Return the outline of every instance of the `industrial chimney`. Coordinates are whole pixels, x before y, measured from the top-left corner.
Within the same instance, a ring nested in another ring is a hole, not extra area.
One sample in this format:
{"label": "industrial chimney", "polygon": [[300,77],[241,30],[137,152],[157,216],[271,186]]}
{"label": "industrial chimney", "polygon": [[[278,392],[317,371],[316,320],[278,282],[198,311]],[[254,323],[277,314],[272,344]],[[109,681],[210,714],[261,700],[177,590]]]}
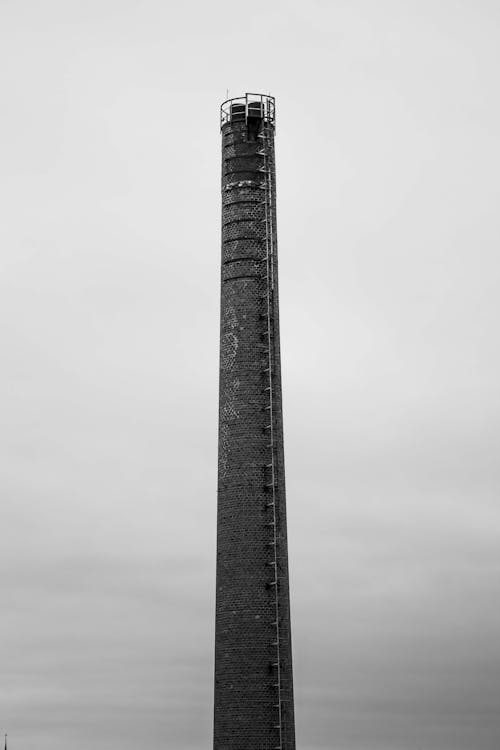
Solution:
{"label": "industrial chimney", "polygon": [[275,158],[275,99],[268,95],[248,94],[225,102],[221,106],[222,157],[222,248],[217,546],[215,657],[214,750],[295,750],[283,436],[279,330]]}

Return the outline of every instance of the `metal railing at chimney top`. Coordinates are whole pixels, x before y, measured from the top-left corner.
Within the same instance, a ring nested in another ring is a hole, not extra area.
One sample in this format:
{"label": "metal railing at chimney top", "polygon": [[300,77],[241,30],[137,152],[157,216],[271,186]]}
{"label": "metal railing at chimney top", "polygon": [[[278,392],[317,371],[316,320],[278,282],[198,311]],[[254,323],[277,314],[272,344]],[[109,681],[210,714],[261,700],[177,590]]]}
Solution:
{"label": "metal railing at chimney top", "polygon": [[275,97],[264,94],[246,93],[245,96],[228,99],[222,103],[220,113],[220,124],[221,128],[227,123],[235,121],[245,121],[250,117],[259,117],[271,124],[275,129]]}

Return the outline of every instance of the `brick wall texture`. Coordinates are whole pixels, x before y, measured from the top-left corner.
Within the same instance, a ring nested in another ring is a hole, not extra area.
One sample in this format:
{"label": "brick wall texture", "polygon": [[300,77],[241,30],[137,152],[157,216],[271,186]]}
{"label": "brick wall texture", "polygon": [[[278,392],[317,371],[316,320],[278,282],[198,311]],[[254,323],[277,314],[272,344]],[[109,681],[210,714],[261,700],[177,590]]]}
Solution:
{"label": "brick wall texture", "polygon": [[[256,119],[251,126],[246,121],[225,123],[222,129],[222,251],[217,555],[215,659],[214,750],[295,750],[286,518],[278,307],[274,135],[271,124]],[[271,233],[273,250],[272,270],[268,255]]]}

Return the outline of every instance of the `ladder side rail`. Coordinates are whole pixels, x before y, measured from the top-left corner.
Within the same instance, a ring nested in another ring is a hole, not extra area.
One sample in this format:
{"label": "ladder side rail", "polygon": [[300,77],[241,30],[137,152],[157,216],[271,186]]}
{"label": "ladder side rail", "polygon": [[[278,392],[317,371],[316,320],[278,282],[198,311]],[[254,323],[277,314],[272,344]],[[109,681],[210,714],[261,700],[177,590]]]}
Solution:
{"label": "ladder side rail", "polygon": [[277,515],[276,508],[276,465],[274,431],[274,387],[272,326],[273,320],[272,313],[274,285],[274,252],[272,202],[272,164],[270,156],[271,152],[269,136],[270,125],[264,122],[263,127],[265,136],[263,144],[264,148],[265,182],[265,222],[266,244],[266,276],[267,288],[266,292],[267,312],[268,375],[269,387],[270,435],[271,459],[272,507],[273,517],[273,563],[275,579],[275,590],[276,644],[277,658],[278,717],[279,739],[279,749],[282,750],[282,729],[281,671],[280,622],[279,600]]}

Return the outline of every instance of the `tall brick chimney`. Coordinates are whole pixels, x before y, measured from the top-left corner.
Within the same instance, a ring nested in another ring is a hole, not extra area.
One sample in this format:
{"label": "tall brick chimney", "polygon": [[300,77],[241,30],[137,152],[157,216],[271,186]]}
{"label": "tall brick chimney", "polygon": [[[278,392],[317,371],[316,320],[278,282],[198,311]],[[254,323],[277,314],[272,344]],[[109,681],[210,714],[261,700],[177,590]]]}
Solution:
{"label": "tall brick chimney", "polygon": [[275,100],[272,96],[248,94],[224,102],[221,108],[222,155],[222,247],[218,495],[215,658],[214,750],[294,750],[295,746],[286,519],[279,331],[274,130],[275,126]]}

